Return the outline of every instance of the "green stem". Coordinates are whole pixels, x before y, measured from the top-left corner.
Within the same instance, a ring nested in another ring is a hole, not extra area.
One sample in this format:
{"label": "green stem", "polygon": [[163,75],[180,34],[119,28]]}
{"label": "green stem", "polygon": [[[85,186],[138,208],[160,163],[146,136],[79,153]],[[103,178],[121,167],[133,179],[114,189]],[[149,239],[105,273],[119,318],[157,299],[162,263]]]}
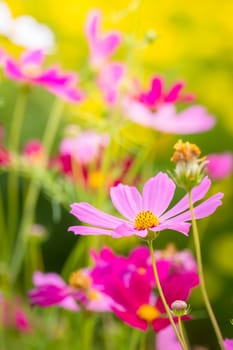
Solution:
{"label": "green stem", "polygon": [[9,250],[8,243],[8,238],[6,228],[5,219],[5,215],[3,202],[2,197],[2,193],[0,193],[0,231],[1,243],[2,241],[1,247],[2,251],[1,256],[4,260],[8,257],[8,248]]}
{"label": "green stem", "polygon": [[170,309],[167,303],[161,286],[157,269],[155,259],[154,253],[153,244],[152,240],[149,240],[148,243],[149,248],[152,261],[152,265],[155,279],[156,285],[164,307],[166,311],[167,316],[176,335],[179,342],[183,350],[188,350],[188,348],[186,344],[183,340],[181,336],[178,331],[172,316],[171,313]]}
{"label": "green stem", "polygon": [[[25,87],[22,87],[20,91],[16,102],[15,109],[13,114],[10,133],[8,146],[13,155],[18,152],[19,145],[25,110],[27,98],[29,90]],[[11,244],[13,243],[16,232],[16,229],[18,225],[18,213],[19,209],[18,207],[19,201],[18,194],[18,177],[16,172],[14,168],[9,171],[8,182],[8,233]]]}
{"label": "green stem", "polygon": [[202,259],[201,252],[199,236],[196,219],[195,218],[194,209],[192,199],[191,192],[188,192],[189,203],[192,220],[192,224],[194,243],[196,254],[198,270],[200,285],[200,287],[205,305],[214,329],[216,334],[217,339],[221,350],[225,350],[224,344],[221,332],[216,319],[209,300],[206,288],[204,276]]}
{"label": "green stem", "polygon": [[50,115],[48,121],[44,134],[43,141],[43,145],[48,156],[51,152],[51,151],[58,128],[58,127],[60,123],[61,117],[63,110],[64,106],[64,102],[62,100],[58,99],[55,102]]}
{"label": "green stem", "polygon": [[178,316],[178,326],[179,332],[184,343],[186,343],[186,338],[185,336],[183,327],[182,322],[181,316]]}
{"label": "green stem", "polygon": [[[15,282],[22,265],[23,259],[25,254],[27,243],[27,234],[29,233],[30,227],[33,223],[35,213],[35,209],[39,194],[41,186],[36,180],[36,172],[32,177],[28,190],[25,201],[24,210],[22,219],[17,239],[15,246],[14,253],[12,257],[11,270],[11,278],[13,282]],[[47,156],[50,153],[56,134],[59,124],[63,108],[64,103],[59,100],[58,99],[55,103],[49,118],[44,135],[43,144],[46,150]]]}

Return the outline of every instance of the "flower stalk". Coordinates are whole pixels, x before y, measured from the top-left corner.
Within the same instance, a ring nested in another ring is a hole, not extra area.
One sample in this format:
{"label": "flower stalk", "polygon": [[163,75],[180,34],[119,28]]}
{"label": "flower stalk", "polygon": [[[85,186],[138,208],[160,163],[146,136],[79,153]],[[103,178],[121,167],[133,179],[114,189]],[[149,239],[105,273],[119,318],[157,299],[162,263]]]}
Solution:
{"label": "flower stalk", "polygon": [[153,246],[153,242],[152,240],[148,240],[148,244],[152,261],[152,265],[155,279],[157,288],[162,301],[168,317],[172,327],[181,346],[183,350],[188,350],[188,348],[185,342],[185,341],[179,332],[176,326],[174,321],[169,307],[166,301],[160,282],[156,265],[155,259]]}
{"label": "flower stalk", "polygon": [[209,316],[213,327],[215,331],[218,342],[221,350],[225,350],[224,344],[221,332],[213,311],[209,300],[206,288],[204,276],[202,258],[201,253],[200,242],[197,224],[195,217],[193,204],[191,192],[189,190],[188,195],[190,208],[192,219],[192,223],[193,235],[194,243],[196,254],[197,261],[198,271],[200,282],[200,287],[204,302]]}

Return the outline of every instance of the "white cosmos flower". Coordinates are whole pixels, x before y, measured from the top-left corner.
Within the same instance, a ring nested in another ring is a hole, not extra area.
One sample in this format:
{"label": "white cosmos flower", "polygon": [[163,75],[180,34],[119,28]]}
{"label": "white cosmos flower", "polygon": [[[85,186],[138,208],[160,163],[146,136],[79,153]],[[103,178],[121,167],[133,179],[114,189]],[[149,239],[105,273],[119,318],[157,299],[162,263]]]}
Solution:
{"label": "white cosmos flower", "polygon": [[55,45],[55,41],[54,34],[49,27],[44,24],[40,23],[33,17],[28,15],[24,15],[13,18],[10,10],[8,6],[4,1],[0,1],[0,34],[5,36],[14,43],[27,49],[32,50],[41,49],[48,53],[54,50]]}

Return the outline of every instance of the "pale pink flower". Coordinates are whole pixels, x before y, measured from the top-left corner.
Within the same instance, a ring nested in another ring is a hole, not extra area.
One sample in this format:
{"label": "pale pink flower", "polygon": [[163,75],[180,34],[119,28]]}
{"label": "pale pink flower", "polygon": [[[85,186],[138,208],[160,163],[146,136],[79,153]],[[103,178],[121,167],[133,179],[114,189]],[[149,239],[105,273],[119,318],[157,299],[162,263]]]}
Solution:
{"label": "pale pink flower", "polygon": [[70,137],[63,139],[60,145],[60,156],[67,156],[72,157],[80,164],[86,165],[96,159],[101,149],[105,148],[109,142],[109,138],[107,134],[100,134],[93,130],[90,130],[82,132],[75,137]]}
{"label": "pale pink flower", "polygon": [[120,44],[121,40],[121,36],[119,32],[115,31],[111,31],[104,34],[102,33],[100,28],[102,19],[102,13],[98,10],[93,10],[88,13],[87,19],[85,25],[85,32],[87,39],[89,47],[90,53],[90,61],[91,65],[95,68],[100,68],[105,62],[116,50]]}
{"label": "pale pink flower", "polygon": [[207,170],[210,177],[214,180],[220,180],[225,178],[231,175],[233,171],[233,153],[231,152],[225,152],[223,153],[215,153],[207,155],[207,158],[208,162],[206,165]]}
{"label": "pale pink flower", "polygon": [[[110,189],[110,194],[112,202],[114,206],[124,218],[119,218],[97,209],[88,203],[84,202],[71,204],[71,213],[81,221],[93,226],[92,227],[79,225],[70,227],[68,230],[80,235],[109,235],[116,238],[121,237],[135,235],[142,237],[146,237],[149,230],[155,232],[159,232],[166,229],[174,230],[187,235],[190,227],[191,215],[189,208],[189,203],[187,193],[173,208],[167,210],[173,198],[176,187],[175,183],[164,173],[160,172],[156,176],[149,179],[145,184],[141,195],[136,187],[120,184]],[[194,211],[196,219],[200,219],[211,215],[221,203],[222,193],[217,193],[195,207]],[[199,185],[195,186],[192,190],[192,200],[194,204],[199,200],[203,199],[210,187],[211,181],[206,176]]]}
{"label": "pale pink flower", "polygon": [[38,85],[43,87],[50,92],[66,101],[75,103],[81,101],[84,96],[82,92],[76,87],[77,79],[76,74],[71,72],[65,73],[62,72],[59,67],[55,66],[49,68],[43,71],[42,66],[45,56],[42,50],[35,50],[33,51],[27,51],[23,53],[18,62],[13,59],[7,54],[2,53],[3,57],[1,59],[5,74],[8,78],[18,82],[25,83],[31,85]]}
{"label": "pale pink flower", "polygon": [[204,107],[199,105],[194,105],[187,108],[180,112],[177,112],[175,105],[172,103],[165,103],[161,105],[158,109],[154,110],[149,109],[145,104],[135,100],[131,99],[125,99],[123,102],[123,109],[126,116],[136,123],[162,132],[174,134],[189,134],[198,133],[206,131],[210,129],[214,126],[215,122],[214,117],[210,115]]}

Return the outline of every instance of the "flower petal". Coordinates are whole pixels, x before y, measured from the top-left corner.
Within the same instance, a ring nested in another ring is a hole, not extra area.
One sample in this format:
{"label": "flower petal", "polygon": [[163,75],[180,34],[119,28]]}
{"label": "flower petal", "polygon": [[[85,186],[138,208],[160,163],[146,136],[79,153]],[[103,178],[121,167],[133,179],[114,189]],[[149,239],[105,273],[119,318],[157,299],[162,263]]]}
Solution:
{"label": "flower petal", "polygon": [[159,216],[166,210],[172,199],[174,194],[175,188],[176,187],[173,181],[164,173],[160,172],[154,177],[148,180],[144,186],[142,196],[143,210],[150,210],[157,216]]}
{"label": "flower petal", "polygon": [[[189,204],[188,195],[185,195],[177,204],[163,215],[160,218],[161,221],[167,220],[167,219],[175,216],[180,213],[181,213],[189,208]],[[211,183],[210,179],[206,176],[199,185],[195,186],[191,191],[193,204],[194,203],[203,198],[208,191],[210,187]]]}
{"label": "flower petal", "polygon": [[112,231],[110,230],[100,228],[77,225],[78,226],[72,226],[68,228],[68,231],[72,231],[74,234],[87,235],[112,235]]}
{"label": "flower petal", "polygon": [[129,236],[135,235],[143,238],[147,236],[147,230],[138,230],[134,229],[132,225],[124,224],[122,224],[115,228],[113,232],[112,237],[117,238]]}
{"label": "flower petal", "polygon": [[141,210],[141,196],[137,189],[135,188],[136,187],[119,184],[119,185],[112,187],[111,186],[110,193],[111,199],[113,203],[113,204],[118,211],[129,220],[134,220],[137,215]]}
{"label": "flower petal", "polygon": [[111,229],[115,228],[124,223],[127,224],[127,221],[124,220],[105,213],[105,212],[102,211],[97,209],[91,205],[87,203],[83,202],[79,203],[73,203],[71,206],[71,214],[72,214],[78,218],[79,220],[91,225],[96,226],[103,228]]}

